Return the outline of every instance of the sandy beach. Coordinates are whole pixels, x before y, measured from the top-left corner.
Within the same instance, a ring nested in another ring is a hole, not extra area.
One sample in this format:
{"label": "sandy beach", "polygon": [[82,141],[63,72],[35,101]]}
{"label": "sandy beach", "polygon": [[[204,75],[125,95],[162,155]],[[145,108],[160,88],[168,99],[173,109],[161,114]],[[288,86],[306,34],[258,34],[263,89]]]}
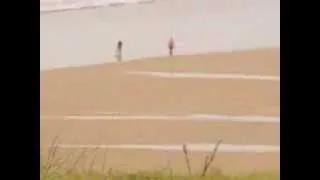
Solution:
{"label": "sandy beach", "polygon": [[[172,58],[160,58],[140,60],[122,64],[113,64],[95,65],[77,68],[68,68],[45,71],[41,72],[41,115],[43,116],[41,126],[41,143],[43,147],[49,145],[57,135],[63,144],[167,144],[200,143],[213,143],[222,138],[224,143],[233,144],[280,145],[280,123],[234,122],[222,118],[214,120],[201,121],[196,117],[186,121],[183,115],[193,114],[221,114],[229,116],[259,116],[255,119],[266,117],[280,117],[280,82],[276,81],[186,78],[182,79],[152,77],[148,76],[126,74],[130,71],[155,70],[165,72],[202,72],[211,73],[215,72],[226,73],[228,68],[237,67],[232,73],[252,74],[279,75],[279,49],[266,49],[259,49],[235,53],[214,53],[190,56],[179,56]],[[231,172],[241,172],[247,170],[273,170],[279,168],[279,153],[223,153],[219,157],[219,167]],[[111,167],[122,167],[117,163],[126,163],[118,160],[118,156],[127,160],[137,156],[143,163],[127,162],[125,167],[130,170],[139,169],[161,168],[166,163],[163,157],[167,160],[179,153],[175,152],[158,151],[132,150],[108,150],[108,154],[113,157],[108,159]],[[152,119],[159,116],[165,117],[169,115],[176,115],[177,119],[165,120]],[[183,159],[179,159],[180,165],[174,164],[175,169],[181,172],[184,168]],[[204,153],[197,152],[194,158],[196,162],[200,162]],[[231,163],[234,158],[246,164],[237,164]],[[74,115],[74,118],[64,119],[68,115]],[[263,66],[254,61],[264,62]],[[142,115],[150,115],[146,120]],[[134,120],[131,116],[138,116]],[[149,166],[148,161],[154,165]],[[262,165],[257,167],[257,163]]]}
{"label": "sandy beach", "polygon": [[[43,155],[57,136],[61,147],[73,147],[59,149],[59,154],[66,157],[68,153],[84,151],[82,147],[91,147],[101,145],[140,145],[205,144],[216,143],[218,139],[223,139],[223,145],[235,145],[247,152],[228,152],[222,149],[218,154],[214,167],[230,173],[277,170],[280,168],[280,150],[270,152],[266,151],[249,150],[248,146],[271,146],[279,148],[280,140],[280,0],[274,0],[187,0],[159,0],[149,4],[132,4],[119,7],[109,7],[40,14],[41,28],[40,40],[41,106],[41,147]],[[93,148],[83,148],[90,152],[87,156],[97,155],[96,169],[104,164],[109,168],[127,171],[151,170],[169,167],[178,172],[187,172],[182,151],[141,149],[106,148],[97,150]],[[193,150],[191,156],[193,169],[197,171],[202,167],[204,158],[208,152]],[[115,44],[120,38],[124,43],[124,63],[116,63],[114,58]],[[167,57],[166,42],[171,35],[176,39],[177,45],[175,56]]]}

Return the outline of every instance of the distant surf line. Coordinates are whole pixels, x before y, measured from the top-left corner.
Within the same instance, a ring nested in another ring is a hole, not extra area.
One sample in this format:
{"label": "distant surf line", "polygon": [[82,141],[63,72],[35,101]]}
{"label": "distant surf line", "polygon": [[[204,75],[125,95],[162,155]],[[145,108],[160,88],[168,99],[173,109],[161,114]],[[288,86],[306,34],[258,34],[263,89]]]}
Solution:
{"label": "distant surf line", "polygon": [[185,72],[166,72],[146,71],[129,71],[131,72],[127,72],[127,74],[138,75],[150,76],[164,78],[192,78],[211,79],[231,79],[250,80],[259,80],[276,81],[280,81],[280,77],[278,76],[269,76],[255,75],[239,74],[219,73],[205,73]]}
{"label": "distant surf line", "polygon": [[[83,144],[58,144],[54,146],[63,149],[121,149],[142,150],[165,151],[182,151],[182,144],[152,145],[125,144],[119,145],[103,145]],[[218,147],[218,152],[224,152],[243,153],[247,152],[254,153],[266,153],[271,152],[275,153],[280,152],[280,146],[264,145],[246,145],[224,144],[220,144],[219,149]],[[212,143],[214,144],[187,144],[187,148],[191,151],[198,152],[211,152],[216,146],[216,144]]]}
{"label": "distant surf line", "polygon": [[124,120],[156,120],[179,121],[206,121],[219,122],[223,121],[228,122],[251,123],[280,123],[280,117],[256,116],[234,116],[214,114],[201,114],[179,115],[148,115],[144,114],[140,115],[132,115],[124,114],[126,115],[119,114],[121,115],[116,115],[105,113],[108,115],[90,115],[92,116],[84,115],[79,115],[57,116],[41,116],[41,119],[48,120],[77,120],[88,121],[97,120],[101,121]]}

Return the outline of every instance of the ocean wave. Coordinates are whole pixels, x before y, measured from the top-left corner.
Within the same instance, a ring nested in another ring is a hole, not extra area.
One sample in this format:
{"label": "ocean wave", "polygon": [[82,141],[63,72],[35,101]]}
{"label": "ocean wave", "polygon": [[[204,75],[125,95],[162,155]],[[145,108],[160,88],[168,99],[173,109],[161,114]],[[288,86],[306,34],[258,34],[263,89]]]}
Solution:
{"label": "ocean wave", "polygon": [[143,3],[149,3],[155,1],[153,0],[41,0],[40,3],[40,12],[60,11],[63,10],[79,9],[86,8],[98,7],[109,6],[115,6],[128,4]]}

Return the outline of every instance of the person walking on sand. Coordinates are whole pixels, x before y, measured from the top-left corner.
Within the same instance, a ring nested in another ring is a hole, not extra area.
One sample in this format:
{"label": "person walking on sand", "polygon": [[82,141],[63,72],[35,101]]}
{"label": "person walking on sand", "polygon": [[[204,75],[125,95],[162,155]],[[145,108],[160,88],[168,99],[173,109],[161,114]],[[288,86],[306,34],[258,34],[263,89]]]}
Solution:
{"label": "person walking on sand", "polygon": [[117,43],[116,52],[116,57],[118,62],[121,62],[122,60],[122,53],[123,43],[120,39]]}
{"label": "person walking on sand", "polygon": [[171,37],[169,40],[168,44],[169,54],[171,56],[173,56],[173,51],[175,47],[175,42],[173,38]]}

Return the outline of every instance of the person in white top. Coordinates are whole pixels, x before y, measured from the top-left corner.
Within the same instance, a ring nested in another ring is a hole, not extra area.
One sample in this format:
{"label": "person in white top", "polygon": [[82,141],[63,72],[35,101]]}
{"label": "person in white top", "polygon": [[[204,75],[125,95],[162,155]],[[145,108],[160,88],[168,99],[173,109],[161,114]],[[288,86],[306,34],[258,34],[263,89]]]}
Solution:
{"label": "person in white top", "polygon": [[116,57],[118,62],[121,62],[122,60],[122,53],[123,43],[120,39],[117,43],[116,52]]}

